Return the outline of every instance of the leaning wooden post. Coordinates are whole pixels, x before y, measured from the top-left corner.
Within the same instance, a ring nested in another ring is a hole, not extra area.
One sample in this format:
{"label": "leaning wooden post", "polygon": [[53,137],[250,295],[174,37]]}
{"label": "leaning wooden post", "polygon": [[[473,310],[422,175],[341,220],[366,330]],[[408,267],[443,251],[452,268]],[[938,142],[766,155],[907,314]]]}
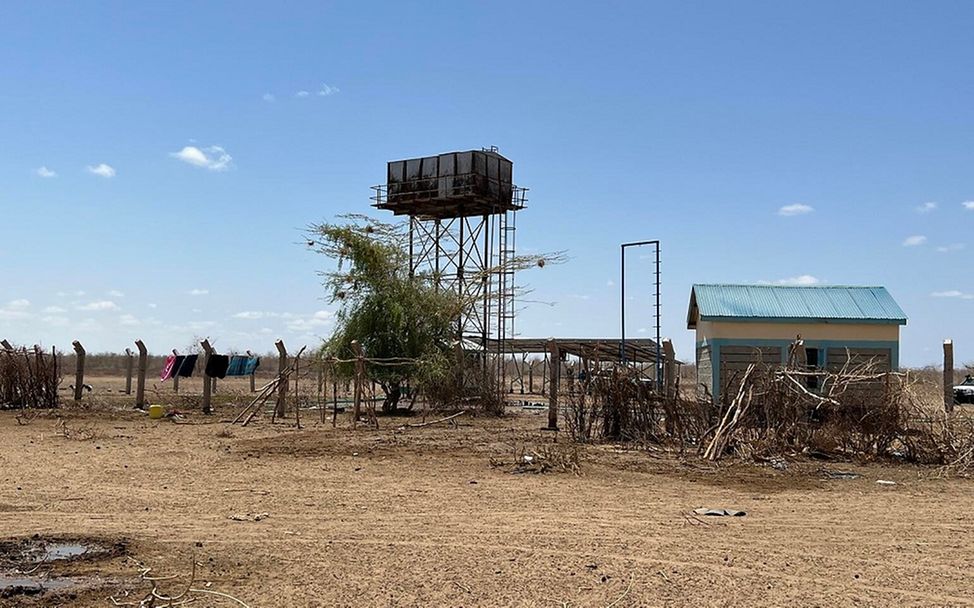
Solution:
{"label": "leaning wooden post", "polygon": [[6,350],[13,350],[13,346],[5,339],[1,340],[0,341],[0,346],[1,346]]}
{"label": "leaning wooden post", "polygon": [[134,360],[132,352],[130,348],[125,348],[126,362],[126,380],[125,395],[131,395]]}
{"label": "leaning wooden post", "polygon": [[274,343],[279,353],[279,380],[277,390],[277,397],[275,411],[275,416],[280,417],[284,417],[286,409],[286,397],[288,389],[289,380],[282,377],[287,367],[287,351],[285,346],[283,340],[279,339]]}
{"label": "leaning wooden post", "polygon": [[353,416],[353,428],[355,428],[361,412],[361,403],[365,377],[364,351],[361,345],[357,340],[352,340],[351,347],[356,358],[355,367],[355,380],[354,393]]}
{"label": "leaning wooden post", "polygon": [[953,344],[951,339],[946,339],[943,344],[944,358],[944,370],[943,374],[944,392],[944,405],[946,413],[951,413],[954,408],[954,396],[953,392],[954,378]]}
{"label": "leaning wooden post", "polygon": [[547,343],[548,351],[551,362],[549,367],[550,373],[549,384],[548,430],[558,430],[558,402],[560,366],[560,355],[557,343],[554,339],[549,339]]}
{"label": "leaning wooden post", "polygon": [[201,341],[201,345],[204,351],[203,391],[202,404],[202,409],[204,414],[211,414],[211,408],[212,380],[206,371],[209,365],[210,358],[213,351],[212,347],[207,338]]}
{"label": "leaning wooden post", "polygon": [[76,340],[72,342],[76,356],[76,372],[74,396],[74,401],[81,401],[83,393],[84,371],[86,352],[84,348],[80,342]]}
{"label": "leaning wooden post", "polygon": [[145,405],[145,390],[147,367],[147,350],[141,339],[135,341],[139,354],[137,373],[136,408],[144,409]]}

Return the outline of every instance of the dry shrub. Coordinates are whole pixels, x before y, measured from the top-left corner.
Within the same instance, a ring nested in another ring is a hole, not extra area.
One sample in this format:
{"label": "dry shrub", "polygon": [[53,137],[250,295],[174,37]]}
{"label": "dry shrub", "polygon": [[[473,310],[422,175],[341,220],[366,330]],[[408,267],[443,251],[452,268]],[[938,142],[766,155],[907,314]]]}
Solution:
{"label": "dry shrub", "polygon": [[693,450],[714,461],[730,454],[749,460],[779,460],[783,455],[818,454],[863,458],[896,458],[923,464],[942,465],[944,474],[974,474],[974,418],[960,410],[950,416],[930,404],[930,388],[925,375],[881,371],[874,360],[832,371],[756,364],[728,379],[722,392],[728,402],[717,404],[676,394],[668,397],[657,394],[630,369],[603,370],[575,386],[567,396],[565,423],[572,439],[579,442],[602,441],[677,445],[682,451]]}
{"label": "dry shrub", "polygon": [[25,348],[7,349],[0,347],[0,409],[53,408],[59,406],[58,387],[61,379],[57,357],[54,353],[46,353],[37,348],[30,350]]}
{"label": "dry shrub", "polygon": [[96,438],[96,432],[91,424],[69,424],[62,418],[58,418],[56,425],[56,434],[70,440],[83,441],[89,441]]}
{"label": "dry shrub", "polygon": [[495,468],[500,468],[516,474],[528,473],[540,474],[554,472],[581,475],[580,460],[578,446],[574,444],[542,443],[532,448],[527,447],[523,442],[516,441],[510,444],[510,453],[504,458],[490,458],[490,465]]}

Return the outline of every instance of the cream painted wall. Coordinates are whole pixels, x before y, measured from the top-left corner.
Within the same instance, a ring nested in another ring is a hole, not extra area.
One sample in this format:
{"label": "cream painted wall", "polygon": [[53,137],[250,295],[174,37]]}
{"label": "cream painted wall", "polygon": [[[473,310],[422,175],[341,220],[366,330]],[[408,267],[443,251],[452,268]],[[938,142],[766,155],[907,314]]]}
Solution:
{"label": "cream painted wall", "polygon": [[794,340],[798,334],[805,340],[890,341],[899,341],[899,326],[894,324],[817,323],[782,323],[697,321],[696,342],[714,339],[749,339]]}

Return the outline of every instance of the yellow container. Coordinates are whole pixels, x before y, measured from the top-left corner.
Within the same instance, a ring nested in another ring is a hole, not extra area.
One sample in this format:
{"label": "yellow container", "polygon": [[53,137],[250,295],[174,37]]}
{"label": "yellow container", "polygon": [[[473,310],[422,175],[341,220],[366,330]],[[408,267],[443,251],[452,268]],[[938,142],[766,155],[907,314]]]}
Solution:
{"label": "yellow container", "polygon": [[148,406],[148,414],[150,419],[162,419],[165,415],[165,409],[162,405],[154,404]]}

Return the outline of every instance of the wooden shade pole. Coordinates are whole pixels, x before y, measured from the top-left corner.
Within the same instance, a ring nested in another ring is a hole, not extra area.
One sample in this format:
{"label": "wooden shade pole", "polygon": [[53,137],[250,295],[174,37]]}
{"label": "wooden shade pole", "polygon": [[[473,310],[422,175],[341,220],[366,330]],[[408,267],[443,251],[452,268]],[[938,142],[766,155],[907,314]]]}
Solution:
{"label": "wooden shade pole", "polygon": [[550,339],[547,344],[549,356],[551,360],[549,368],[549,383],[548,381],[549,393],[548,425],[547,430],[558,430],[558,402],[560,366],[560,355],[558,345],[554,339]]}

